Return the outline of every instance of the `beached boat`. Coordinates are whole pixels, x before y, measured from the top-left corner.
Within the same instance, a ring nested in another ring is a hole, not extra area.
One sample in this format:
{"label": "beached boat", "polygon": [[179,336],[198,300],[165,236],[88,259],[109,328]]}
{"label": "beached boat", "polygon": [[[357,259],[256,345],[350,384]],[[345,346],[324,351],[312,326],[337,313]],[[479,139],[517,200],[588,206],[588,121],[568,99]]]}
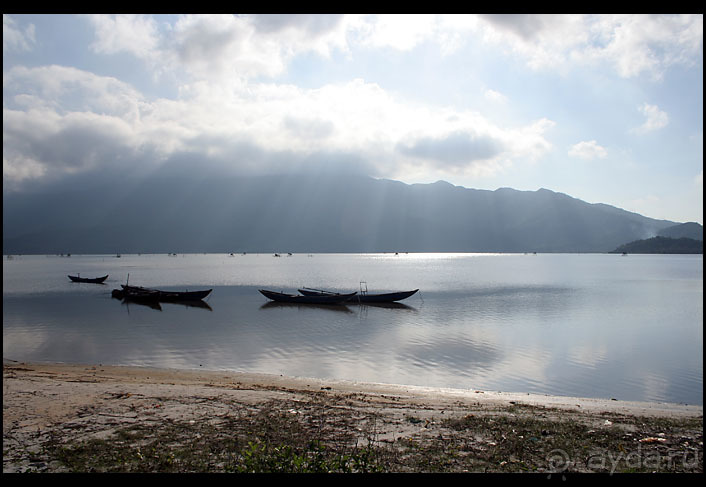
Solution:
{"label": "beached boat", "polygon": [[124,292],[128,294],[135,294],[139,296],[154,296],[158,301],[167,302],[198,301],[207,297],[212,291],[212,289],[196,291],[166,291],[155,289],[141,287],[137,286],[121,285]]}
{"label": "beached boat", "polygon": [[[356,294],[356,297],[352,299],[353,302],[368,303],[389,303],[403,300],[413,295],[418,292],[418,288],[414,290],[388,293],[371,294],[367,292],[367,290]],[[339,294],[329,291],[306,288],[299,289],[299,291],[302,295],[309,296],[334,296]]]}
{"label": "beached boat", "polygon": [[307,304],[342,304],[354,299],[357,293],[341,294],[313,295],[295,295],[259,289],[259,292],[272,301],[288,303]]}
{"label": "beached boat", "polygon": [[108,277],[108,275],[102,277],[92,278],[84,278],[80,277],[80,274],[77,276],[68,275],[69,279],[74,282],[89,283],[95,283],[99,284],[104,282]]}

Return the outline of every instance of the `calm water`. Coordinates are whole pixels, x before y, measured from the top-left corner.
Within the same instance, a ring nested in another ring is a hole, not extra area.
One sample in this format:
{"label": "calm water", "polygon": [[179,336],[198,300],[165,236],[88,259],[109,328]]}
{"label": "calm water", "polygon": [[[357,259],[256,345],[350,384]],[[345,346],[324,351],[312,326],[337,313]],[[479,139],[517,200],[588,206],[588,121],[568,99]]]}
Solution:
{"label": "calm water", "polygon": [[[277,258],[270,255],[175,255],[83,256],[17,256],[3,261],[3,357],[17,360],[90,363],[263,372],[288,375],[442,387],[703,404],[703,256],[614,255],[428,254],[299,254]],[[395,308],[352,305],[334,308],[268,304],[257,288],[291,291],[303,286],[356,291],[363,280],[371,291],[422,290]],[[129,277],[130,284],[176,289],[214,288],[206,309],[162,303],[161,311],[112,299],[110,293]],[[70,283],[68,273],[90,277],[111,274],[105,285]]]}

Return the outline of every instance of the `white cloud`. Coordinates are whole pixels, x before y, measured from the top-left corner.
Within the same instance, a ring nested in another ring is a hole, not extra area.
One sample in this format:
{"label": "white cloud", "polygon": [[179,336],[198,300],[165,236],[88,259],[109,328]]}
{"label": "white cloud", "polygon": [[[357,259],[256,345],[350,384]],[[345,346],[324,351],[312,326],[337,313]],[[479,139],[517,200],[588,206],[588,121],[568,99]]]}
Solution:
{"label": "white cloud", "polygon": [[[4,177],[8,179],[37,177],[92,169],[101,164],[112,164],[117,158],[134,159],[152,153],[155,163],[180,154],[221,160],[227,164],[259,165],[262,170],[280,154],[290,154],[303,162],[318,154],[338,155],[353,154],[363,164],[376,167],[376,176],[400,177],[412,166],[441,177],[445,174],[492,174],[520,159],[541,156],[552,147],[543,134],[553,123],[543,119],[521,127],[500,127],[475,112],[410,103],[382,89],[379,85],[360,80],[308,89],[270,83],[236,82],[229,85],[198,82],[184,87],[178,100],[147,100],[129,85],[113,78],[100,76],[73,68],[47,66],[35,68],[16,67],[5,73],[4,90],[14,93],[4,108]],[[31,161],[32,171],[19,172],[20,160]],[[248,162],[238,150],[245,145],[250,148]]]}
{"label": "white cloud", "polygon": [[508,100],[507,96],[497,91],[491,89],[487,89],[484,94],[484,97],[489,100],[500,103],[506,103]]}
{"label": "white cloud", "polygon": [[582,15],[494,14],[481,16],[486,24],[483,34],[485,40],[508,48],[522,58],[532,69],[555,69],[566,70],[575,64],[584,65],[589,64],[597,66],[607,62],[622,77],[629,78],[647,74],[657,79],[661,78],[665,69],[676,64],[690,66],[699,62],[703,40],[703,15]]}
{"label": "white cloud", "polygon": [[219,14],[215,15],[182,15],[172,24],[160,23],[152,17],[141,15],[93,15],[89,17],[95,30],[96,39],[91,47],[97,52],[106,54],[128,52],[143,60],[149,61],[158,72],[173,70],[184,70],[196,79],[204,79],[213,81],[262,76],[273,77],[284,72],[292,56],[302,52],[315,52],[322,56],[328,56],[333,49],[346,49],[345,25],[339,15],[231,15]]}
{"label": "white cloud", "polygon": [[31,51],[36,43],[35,28],[34,24],[29,24],[23,29],[20,28],[16,20],[7,14],[3,14],[3,52],[16,51]]}
{"label": "white cloud", "polygon": [[493,14],[480,16],[484,22],[482,32],[485,41],[508,49],[524,60],[527,65],[533,69],[567,69],[572,52],[585,46],[589,39],[585,26],[585,17],[580,15]]}
{"label": "white cloud", "polygon": [[89,18],[94,28],[96,39],[90,46],[94,51],[104,54],[112,54],[122,52],[127,52],[141,59],[149,59],[154,55],[159,43],[157,24],[152,17],[144,15],[120,14],[122,15],[90,15]]}
{"label": "white cloud", "polygon": [[134,159],[135,152],[150,134],[139,121],[144,102],[140,93],[118,80],[63,66],[44,66],[33,68],[17,66],[3,74],[3,91],[14,94],[3,101],[3,181],[9,183],[40,178],[55,178],[112,164],[121,159]]}
{"label": "white cloud", "polygon": [[18,184],[28,180],[36,180],[44,177],[46,173],[46,169],[45,165],[38,161],[22,154],[18,152],[8,154],[4,150],[3,157],[3,187],[8,186],[7,189],[11,189]]}
{"label": "white cloud", "polygon": [[607,150],[598,144],[594,139],[590,141],[582,141],[572,146],[568,152],[569,156],[576,157],[588,160],[598,158],[603,158],[607,157]]}
{"label": "white cloud", "polygon": [[293,56],[305,52],[314,52],[327,57],[334,51],[350,52],[353,47],[382,48],[408,51],[426,42],[436,42],[442,54],[448,54],[477,39],[517,54],[530,68],[566,71],[577,64],[610,65],[621,77],[634,77],[647,73],[658,79],[668,67],[675,64],[691,65],[698,62],[702,47],[703,15],[579,15],[557,14],[429,15],[414,14],[408,15],[225,15],[182,15],[172,25],[162,24],[146,15],[89,16],[97,32],[93,48],[102,53],[129,52],[142,59],[150,61],[162,71],[166,69],[184,69],[199,79],[224,79],[236,77],[276,76],[284,72]]}
{"label": "white cloud", "polygon": [[377,15],[353,16],[349,25],[355,36],[355,41],[366,47],[375,48],[391,48],[402,51],[407,51],[426,41],[435,37],[437,31],[436,16],[415,14],[407,14],[403,15]]}
{"label": "white cloud", "polygon": [[74,112],[62,115],[50,110],[41,110],[15,111],[4,108],[3,113],[3,182],[11,184],[35,178],[59,178],[66,174],[72,174],[114,164],[126,155],[132,157],[136,148],[133,146],[134,136],[132,129],[125,121],[115,117],[86,112]]}
{"label": "white cloud", "polygon": [[663,128],[669,123],[669,118],[666,112],[662,111],[655,105],[651,105],[645,103],[638,108],[640,112],[642,112],[646,119],[644,123],[639,127],[635,128],[633,131],[639,134],[643,134]]}
{"label": "white cloud", "polygon": [[143,100],[142,95],[128,84],[112,77],[100,76],[80,69],[55,65],[30,68],[18,65],[3,74],[3,87],[7,94],[14,94],[7,97],[22,106],[35,108],[44,107],[61,113],[85,111],[101,113],[125,117],[138,117],[139,105]]}
{"label": "white cloud", "polygon": [[657,79],[661,78],[665,69],[674,64],[692,65],[697,61],[703,42],[703,15],[600,15],[591,17],[590,30],[595,40],[576,56],[597,61],[606,60],[613,63],[619,75],[626,78],[634,77],[646,73]]}
{"label": "white cloud", "polygon": [[455,51],[466,43],[479,38],[485,42],[506,49],[521,58],[530,68],[540,70],[546,69],[565,71],[576,65],[592,64],[598,66],[607,63],[622,77],[628,78],[648,74],[659,80],[666,68],[676,64],[691,66],[699,62],[703,41],[703,15],[590,15],[568,14],[489,14],[485,15],[394,15],[358,16],[348,24],[350,33],[349,42],[374,47],[389,47],[406,52],[427,41],[438,43],[443,54]]}

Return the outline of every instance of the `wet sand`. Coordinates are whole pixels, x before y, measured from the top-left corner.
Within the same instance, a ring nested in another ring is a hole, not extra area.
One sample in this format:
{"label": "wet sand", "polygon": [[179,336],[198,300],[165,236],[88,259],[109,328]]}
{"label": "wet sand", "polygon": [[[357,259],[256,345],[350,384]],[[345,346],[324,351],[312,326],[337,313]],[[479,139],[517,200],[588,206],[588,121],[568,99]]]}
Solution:
{"label": "wet sand", "polygon": [[344,408],[361,419],[372,412],[381,419],[376,422],[376,439],[391,442],[417,434],[423,426],[431,435],[440,418],[463,417],[485,411],[508,411],[517,415],[517,405],[536,406],[557,416],[576,415],[600,427],[604,414],[630,417],[679,418],[703,417],[702,406],[553,396],[532,394],[392,385],[220,371],[188,370],[171,370],[120,366],[25,363],[4,359],[3,384],[3,472],[62,471],[55,461],[40,454],[42,444],[50,438],[65,437],[67,441],[82,438],[108,437],[118,429],[134,423],[199,422],[227,416],[234,406],[252,409],[280,404],[284,411],[299,415],[312,400],[330,402],[331,407]]}

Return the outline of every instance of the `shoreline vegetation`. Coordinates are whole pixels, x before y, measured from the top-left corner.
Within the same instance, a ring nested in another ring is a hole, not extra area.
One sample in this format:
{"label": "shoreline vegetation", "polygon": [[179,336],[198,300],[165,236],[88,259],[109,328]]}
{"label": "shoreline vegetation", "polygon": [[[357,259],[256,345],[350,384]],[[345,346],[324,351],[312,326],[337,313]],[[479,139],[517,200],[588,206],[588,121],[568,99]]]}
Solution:
{"label": "shoreline vegetation", "polygon": [[648,239],[639,240],[625,244],[616,249],[611,253],[657,254],[703,254],[703,241],[690,238],[673,238],[659,236]]}
{"label": "shoreline vegetation", "polygon": [[3,472],[282,472],[286,473],[423,472],[533,473],[562,476],[574,473],[703,473],[703,406],[618,401],[472,390],[428,388],[221,371],[171,370],[121,366],[26,363],[3,359]]}

